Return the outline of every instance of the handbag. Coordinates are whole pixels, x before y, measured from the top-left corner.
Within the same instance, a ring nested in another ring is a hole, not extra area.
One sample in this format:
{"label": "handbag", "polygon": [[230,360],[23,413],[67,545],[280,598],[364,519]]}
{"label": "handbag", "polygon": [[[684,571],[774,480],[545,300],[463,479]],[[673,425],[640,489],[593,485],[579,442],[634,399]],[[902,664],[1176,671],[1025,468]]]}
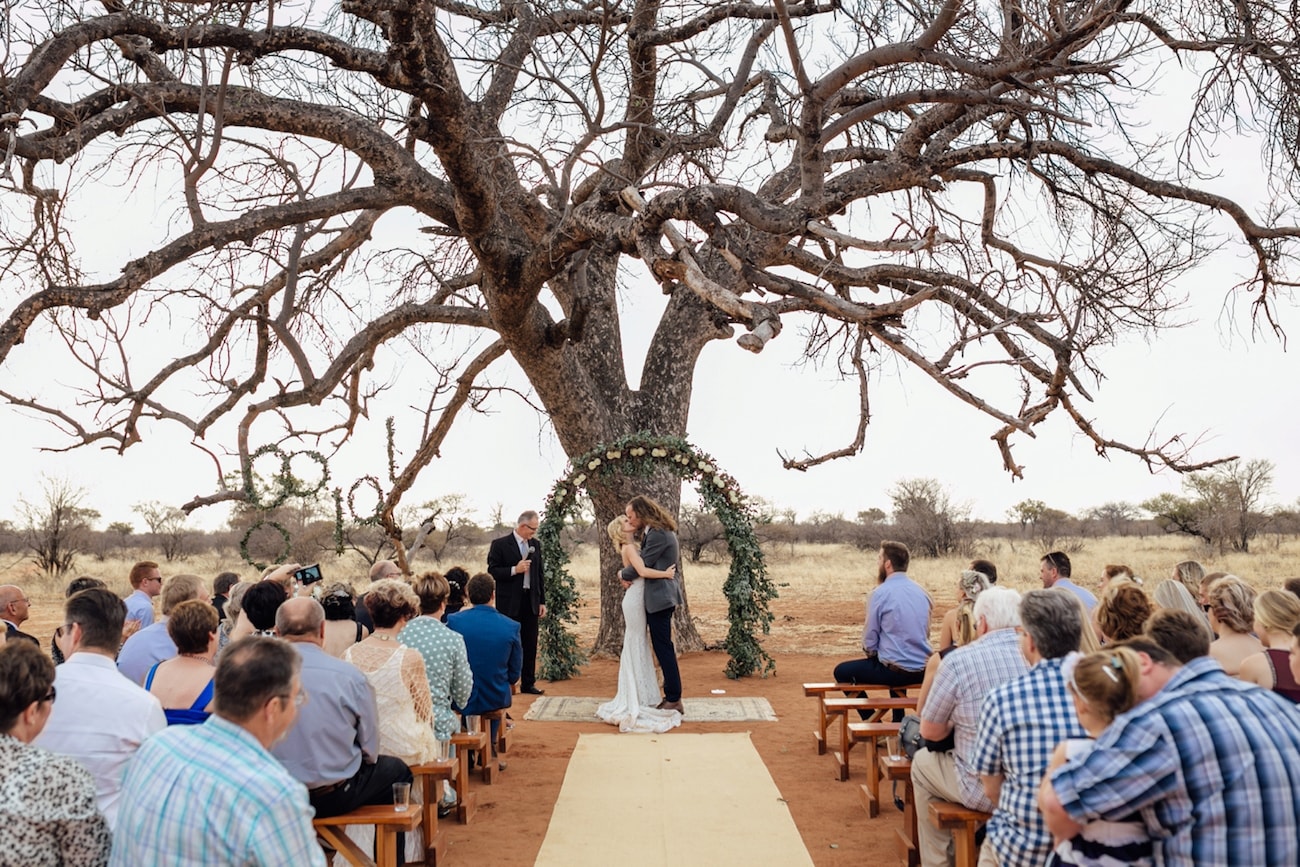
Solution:
{"label": "handbag", "polygon": [[937,741],[931,741],[922,737],[920,733],[920,718],[915,714],[907,714],[900,724],[899,735],[901,747],[909,759],[914,758],[916,752],[924,746],[932,752],[949,752],[955,747],[955,732],[950,732],[944,739]]}

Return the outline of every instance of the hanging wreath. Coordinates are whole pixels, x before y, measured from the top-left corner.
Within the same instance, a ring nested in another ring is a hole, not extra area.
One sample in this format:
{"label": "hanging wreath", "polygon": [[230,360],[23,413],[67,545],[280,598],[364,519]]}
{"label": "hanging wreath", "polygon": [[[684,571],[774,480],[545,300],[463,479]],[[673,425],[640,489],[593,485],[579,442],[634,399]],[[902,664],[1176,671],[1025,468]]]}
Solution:
{"label": "hanging wreath", "polygon": [[775,586],[767,576],[764,556],[753,530],[754,515],[735,479],[723,472],[712,458],[681,438],[659,436],[640,431],[594,449],[574,460],[565,476],[556,482],[547,498],[538,533],[546,576],[547,617],[542,620],[539,638],[540,676],[549,680],[562,680],[574,675],[585,661],[573,635],[564,626],[578,622],[576,583],[566,568],[569,558],[560,541],[561,531],[579,507],[579,495],[591,480],[619,476],[648,477],[653,470],[667,465],[679,478],[697,483],[702,505],[714,513],[722,525],[732,561],[724,587],[730,624],[724,646],[730,657],[725,673],[731,679],[759,673],[764,676],[775,670],[775,662],[761,645],[757,633],[768,634],[772,618],[767,603],[778,595]]}
{"label": "hanging wreath", "polygon": [[253,534],[262,527],[268,527],[279,532],[282,539],[283,545],[281,552],[274,562],[278,564],[286,561],[291,551],[291,535],[282,525],[275,521],[263,520],[257,520],[246,532],[240,540],[239,549],[244,560],[258,570],[263,570],[267,568],[267,563],[258,562],[253,559],[248,549],[249,542]]}

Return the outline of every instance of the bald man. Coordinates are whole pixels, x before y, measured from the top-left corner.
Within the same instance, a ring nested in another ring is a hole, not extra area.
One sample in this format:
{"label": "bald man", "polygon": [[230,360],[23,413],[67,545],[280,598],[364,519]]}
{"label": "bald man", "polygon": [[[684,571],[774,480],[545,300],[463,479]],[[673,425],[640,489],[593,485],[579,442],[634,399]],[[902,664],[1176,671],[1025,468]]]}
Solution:
{"label": "bald man", "polygon": [[40,643],[38,639],[24,632],[20,631],[19,627],[29,618],[29,601],[22,589],[14,585],[2,585],[0,589],[0,619],[5,623],[5,633],[6,641],[17,639],[29,641],[39,647]]}

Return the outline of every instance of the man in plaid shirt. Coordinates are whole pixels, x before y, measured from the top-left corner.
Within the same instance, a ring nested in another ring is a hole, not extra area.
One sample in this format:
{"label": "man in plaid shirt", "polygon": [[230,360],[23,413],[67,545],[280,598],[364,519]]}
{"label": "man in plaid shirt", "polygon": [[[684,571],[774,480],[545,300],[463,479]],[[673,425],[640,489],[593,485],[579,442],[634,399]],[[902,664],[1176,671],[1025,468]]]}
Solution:
{"label": "man in plaid shirt", "polygon": [[1101,819],[1121,819],[1138,810],[1155,842],[1158,863],[1171,867],[1210,865],[1293,866],[1300,863],[1300,717],[1294,704],[1273,692],[1226,675],[1218,663],[1209,657],[1195,658],[1180,668],[1175,657],[1149,640],[1133,639],[1123,643],[1138,653],[1141,663],[1138,706],[1113,720],[1091,751],[1050,771],[1039,791],[1039,803],[1052,834],[1063,839],[1075,836],[1083,823]]}
{"label": "man in plaid shirt", "polygon": [[1084,626],[1078,605],[1063,590],[1049,589],[1026,592],[1020,604],[1019,648],[1031,667],[1027,674],[995,688],[983,701],[973,764],[994,807],[980,859],[980,867],[1038,867],[1047,861],[1053,844],[1035,800],[1036,792],[1056,746],[1066,739],[1086,737],[1061,674],[1065,655],[1077,650]]}

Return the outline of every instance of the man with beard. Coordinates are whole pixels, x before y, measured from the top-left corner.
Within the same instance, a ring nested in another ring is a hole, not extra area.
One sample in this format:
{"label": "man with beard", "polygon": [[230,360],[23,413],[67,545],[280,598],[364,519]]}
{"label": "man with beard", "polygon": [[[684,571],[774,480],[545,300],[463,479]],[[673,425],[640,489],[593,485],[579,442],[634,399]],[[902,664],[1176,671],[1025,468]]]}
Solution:
{"label": "man with beard", "polygon": [[[919,685],[923,680],[925,666],[931,650],[928,638],[932,602],[927,592],[907,576],[906,572],[911,555],[904,543],[882,540],[879,554],[878,585],[868,596],[862,644],[865,657],[840,663],[834,670],[835,682],[895,687],[890,693],[901,695],[905,687]],[[895,721],[902,719],[902,710],[896,710]]]}

